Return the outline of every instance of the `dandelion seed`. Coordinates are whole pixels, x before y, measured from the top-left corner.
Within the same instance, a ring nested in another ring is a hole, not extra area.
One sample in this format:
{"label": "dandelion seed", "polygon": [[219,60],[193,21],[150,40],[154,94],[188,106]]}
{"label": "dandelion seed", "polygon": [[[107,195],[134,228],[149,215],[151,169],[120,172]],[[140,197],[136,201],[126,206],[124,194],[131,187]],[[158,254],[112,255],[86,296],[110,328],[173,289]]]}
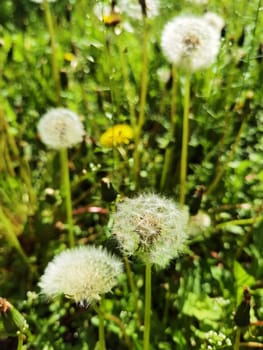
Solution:
{"label": "dandelion seed", "polygon": [[168,67],[161,67],[156,71],[159,81],[163,84],[167,84],[171,78],[171,69]]}
{"label": "dandelion seed", "polygon": [[176,66],[194,71],[208,67],[215,61],[220,45],[218,31],[213,28],[203,17],[191,16],[178,16],[166,24],[162,34],[161,45],[163,52],[167,59]]}
{"label": "dandelion seed", "polygon": [[116,212],[113,217],[114,221],[112,229],[112,233],[118,241],[121,248],[126,255],[139,255],[144,261],[148,261],[161,267],[165,267],[171,259],[177,256],[182,250],[187,237],[186,230],[186,226],[188,219],[188,215],[186,209],[181,209],[171,200],[160,196],[156,194],[142,194],[137,197],[131,199],[127,198],[122,202],[118,204]]}
{"label": "dandelion seed", "polygon": [[225,24],[224,19],[215,13],[213,12],[206,12],[203,17],[207,23],[211,26],[218,32],[220,36],[222,30],[223,29]]}
{"label": "dandelion seed", "polygon": [[107,147],[116,147],[123,144],[129,144],[131,140],[133,137],[133,132],[132,128],[128,125],[124,124],[116,124],[116,125],[110,128],[104,133],[101,136],[99,141],[102,146]]}
{"label": "dandelion seed", "polygon": [[[142,18],[142,8],[138,0],[119,0],[118,3],[118,7],[120,11],[121,12],[126,14],[131,18],[139,20],[143,19]],[[145,0],[146,14],[147,18],[153,18],[159,15],[159,1],[157,0]]]}
{"label": "dandelion seed", "polygon": [[112,8],[108,5],[101,2],[99,2],[94,5],[93,10],[94,15],[100,20],[102,21],[104,17],[110,15]]}
{"label": "dandelion seed", "polygon": [[42,116],[38,124],[38,130],[41,140],[49,147],[55,149],[69,148],[76,144],[81,142],[83,138],[84,133],[84,129],[82,124],[77,114],[67,109],[63,108],[56,108],[49,110],[46,114]]}
{"label": "dandelion seed", "polygon": [[204,212],[200,211],[199,211],[197,215],[191,217],[189,222],[188,229],[189,235],[193,236],[198,235],[203,233],[211,227],[211,219],[209,215]]}
{"label": "dandelion seed", "polygon": [[122,272],[122,263],[118,258],[108,253],[106,250],[89,246],[65,250],[57,256],[47,266],[44,273],[41,278],[39,285],[43,293],[49,297],[53,297],[62,294],[78,303],[85,304],[89,304],[95,301],[99,301],[102,294],[109,293],[117,283],[118,278]]}

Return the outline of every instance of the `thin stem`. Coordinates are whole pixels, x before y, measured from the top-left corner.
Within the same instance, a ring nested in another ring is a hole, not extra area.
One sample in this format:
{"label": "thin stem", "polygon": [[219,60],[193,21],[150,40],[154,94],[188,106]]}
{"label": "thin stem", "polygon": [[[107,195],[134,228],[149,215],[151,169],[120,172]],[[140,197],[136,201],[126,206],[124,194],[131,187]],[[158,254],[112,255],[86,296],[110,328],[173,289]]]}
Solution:
{"label": "thin stem", "polygon": [[246,120],[246,118],[245,117],[242,121],[241,125],[238,132],[234,142],[228,155],[225,162],[220,164],[216,170],[216,175],[214,179],[211,183],[206,192],[206,196],[209,196],[215,189],[222,178],[226,170],[227,166],[227,165],[232,159],[234,155],[240,140],[245,124]]}
{"label": "thin stem", "polygon": [[174,143],[173,143],[175,131],[176,123],[176,69],[174,65],[172,68],[172,82],[171,99],[171,103],[170,124],[170,137],[169,139],[170,143],[166,149],[164,160],[164,164],[161,179],[160,188],[162,192],[165,188],[171,166],[174,149]]}
{"label": "thin stem", "polygon": [[24,335],[20,332],[18,333],[18,337],[17,350],[22,350],[23,342]]}
{"label": "thin stem", "polygon": [[74,229],[72,211],[72,203],[71,194],[70,177],[68,163],[68,154],[67,149],[61,149],[60,151],[60,155],[62,174],[62,183],[63,189],[62,187],[63,194],[65,198],[66,210],[67,219],[68,231],[68,235],[69,247],[73,247],[75,243],[74,234]]}
{"label": "thin stem", "polygon": [[207,69],[205,75],[205,79],[202,94],[204,97],[208,99],[210,96],[211,90],[213,83],[213,71],[211,67]]}
{"label": "thin stem", "polygon": [[168,282],[167,285],[167,289],[165,295],[165,301],[163,309],[163,318],[162,320],[163,326],[166,326],[168,320],[168,316],[170,301],[170,294],[171,296],[170,290],[170,286]]}
{"label": "thin stem", "polygon": [[228,226],[235,225],[244,226],[248,225],[252,225],[263,220],[263,216],[256,216],[258,217],[242,219],[233,220],[221,223],[217,225],[217,228],[224,228]]}
{"label": "thin stem", "polygon": [[[99,348],[100,350],[104,350],[106,349],[105,344],[105,340],[104,323],[104,317],[103,312],[101,312],[98,314],[99,318]],[[101,302],[100,308],[102,308],[102,304]]]}
{"label": "thin stem", "polygon": [[134,304],[135,306],[135,310],[137,317],[138,326],[140,326],[141,322],[140,321],[140,315],[138,305],[137,291],[135,285],[133,275],[131,270],[130,263],[127,257],[124,257],[124,261],[126,270],[129,283],[133,297]]}
{"label": "thin stem", "polygon": [[240,346],[240,340],[241,330],[238,326],[235,339],[235,341],[233,350],[239,350]]}
{"label": "thin stem", "polygon": [[123,334],[124,338],[128,348],[131,350],[133,349],[133,346],[131,342],[130,338],[127,334],[126,331],[126,327],[120,319],[114,315],[110,314],[104,314],[104,319],[110,320],[114,322],[117,326],[118,325]]}
{"label": "thin stem", "polygon": [[138,123],[135,134],[135,138],[134,161],[134,174],[137,187],[138,187],[138,180],[140,169],[140,150],[141,136],[142,130],[145,120],[146,98],[147,94],[148,78],[148,48],[147,50],[148,42],[148,31],[147,26],[146,19],[147,18],[143,17],[143,46],[142,51],[143,49],[142,65],[141,86],[140,97],[139,114]]}
{"label": "thin stem", "polygon": [[145,301],[144,322],[144,337],[143,350],[149,350],[150,348],[150,336],[151,316],[151,264],[148,260],[146,263],[145,270]]}
{"label": "thin stem", "polygon": [[134,102],[135,99],[134,96],[131,83],[130,84],[128,68],[126,60],[124,56],[124,50],[121,45],[119,40],[117,38],[117,43],[119,52],[120,66],[121,64],[122,73],[124,81],[124,87],[127,97],[127,101],[128,103],[130,116],[131,120],[131,124],[134,130],[136,129],[136,116]]}
{"label": "thin stem", "polygon": [[9,244],[15,248],[20,255],[23,260],[26,264],[26,265],[30,267],[30,264],[28,258],[25,253],[19,241],[12,228],[11,224],[9,220],[5,214],[1,206],[0,207],[0,221],[2,225],[4,228],[3,232],[4,232],[8,242],[9,242]]}
{"label": "thin stem", "polygon": [[43,7],[45,15],[46,22],[50,38],[51,53],[51,57],[52,71],[54,83],[55,84],[56,100],[57,103],[60,104],[60,89],[61,91],[60,77],[58,65],[57,60],[57,53],[56,46],[55,33],[54,26],[52,18],[52,16],[49,5],[48,0],[44,0],[43,3]]}
{"label": "thin stem", "polygon": [[97,349],[101,350],[105,350],[106,349],[105,340],[104,320],[105,319],[103,305],[103,298],[100,302],[99,306],[98,306],[94,304],[93,307],[96,312],[97,312],[99,320],[99,342],[98,340],[99,348]]}
{"label": "thin stem", "polygon": [[185,79],[184,103],[183,125],[182,138],[181,160],[180,173],[180,204],[182,207],[185,203],[186,185],[187,170],[188,154],[188,149],[189,127],[189,118],[190,96],[190,73],[191,72],[187,71]]}
{"label": "thin stem", "polygon": [[263,343],[253,342],[240,342],[240,347],[244,347],[248,348],[246,347],[255,348],[263,348]]}

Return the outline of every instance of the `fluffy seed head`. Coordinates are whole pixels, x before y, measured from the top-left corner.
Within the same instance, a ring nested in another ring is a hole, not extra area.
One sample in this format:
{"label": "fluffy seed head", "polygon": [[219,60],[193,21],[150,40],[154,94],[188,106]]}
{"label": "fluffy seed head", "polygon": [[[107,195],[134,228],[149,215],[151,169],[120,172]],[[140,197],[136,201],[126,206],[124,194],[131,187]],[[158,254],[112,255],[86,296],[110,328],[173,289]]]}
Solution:
{"label": "fluffy seed head", "polygon": [[215,61],[219,48],[220,43],[219,38],[218,31],[213,28],[203,17],[191,16],[178,16],[166,24],[161,37],[161,46],[164,54],[168,60],[176,66],[184,68],[193,71],[208,67]]}
{"label": "fluffy seed head", "polygon": [[68,109],[62,108],[54,108],[49,110],[46,114],[42,116],[38,124],[38,130],[41,140],[49,147],[53,149],[69,148],[76,144],[81,142],[84,134],[84,129],[82,124],[77,114]]}
{"label": "fluffy seed head", "polygon": [[109,254],[106,250],[90,246],[86,246],[66,250],[59,254],[49,263],[44,272],[39,283],[39,285],[43,293],[49,297],[54,297],[58,295],[63,294],[67,297],[72,299],[82,304],[89,304],[100,299],[100,295],[110,292],[113,287],[117,284],[117,280],[122,271],[122,263],[118,258]]}
{"label": "fluffy seed head", "polygon": [[126,255],[139,255],[144,261],[148,260],[153,264],[164,267],[168,264],[170,260],[178,255],[182,250],[187,237],[186,230],[186,226],[188,219],[188,215],[186,209],[181,209],[171,200],[160,196],[156,194],[142,194],[135,198],[128,198],[118,204],[116,212],[114,215],[114,223],[112,229],[112,233],[118,241],[121,248]]}
{"label": "fluffy seed head", "polygon": [[213,12],[206,12],[203,17],[207,22],[210,25],[216,30],[217,30],[220,35],[225,24],[224,19],[217,14]]}
{"label": "fluffy seed head", "polygon": [[211,227],[211,220],[210,216],[206,213],[202,211],[199,211],[197,215],[193,216],[192,215],[189,222],[188,229],[189,235],[193,236],[198,235],[203,233]]}

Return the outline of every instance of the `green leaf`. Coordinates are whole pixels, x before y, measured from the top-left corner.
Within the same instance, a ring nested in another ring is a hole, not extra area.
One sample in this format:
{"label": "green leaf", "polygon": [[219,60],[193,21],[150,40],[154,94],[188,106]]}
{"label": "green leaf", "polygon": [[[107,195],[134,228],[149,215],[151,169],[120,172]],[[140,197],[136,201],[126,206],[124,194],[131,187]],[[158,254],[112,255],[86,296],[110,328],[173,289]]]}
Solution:
{"label": "green leaf", "polygon": [[255,278],[251,275],[246,272],[246,271],[239,262],[235,261],[234,264],[234,276],[236,281],[237,291],[237,302],[238,304],[242,301],[243,293],[244,288],[252,286],[255,282]]}
{"label": "green leaf", "polygon": [[183,307],[182,312],[186,315],[194,317],[203,322],[212,326],[215,323],[219,320],[223,318],[223,314],[224,310],[218,301],[217,303],[215,298],[212,298],[205,294],[200,294],[198,295],[194,293],[190,292],[188,295]]}

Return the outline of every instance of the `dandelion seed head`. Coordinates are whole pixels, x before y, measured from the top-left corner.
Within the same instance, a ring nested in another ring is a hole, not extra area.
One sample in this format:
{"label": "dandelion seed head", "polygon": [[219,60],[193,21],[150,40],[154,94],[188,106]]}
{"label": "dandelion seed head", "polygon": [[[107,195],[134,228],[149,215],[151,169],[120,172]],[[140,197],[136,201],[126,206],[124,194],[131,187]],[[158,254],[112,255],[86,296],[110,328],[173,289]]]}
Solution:
{"label": "dandelion seed head", "polygon": [[133,130],[129,125],[123,124],[116,124],[116,125],[106,130],[101,136],[99,141],[102,146],[107,147],[116,147],[123,144],[129,144],[131,140],[133,137]]}
{"label": "dandelion seed head", "polygon": [[98,19],[103,20],[103,17],[110,14],[112,9],[111,8],[108,4],[105,4],[101,2],[97,2],[94,6],[93,8],[93,12]]}
{"label": "dandelion seed head", "polygon": [[118,204],[116,212],[114,215],[114,223],[112,229],[112,233],[115,237],[124,253],[128,255],[138,255],[144,261],[148,260],[153,264],[164,267],[168,264],[170,260],[178,255],[182,251],[187,238],[186,229],[188,218],[188,214],[185,209],[181,209],[171,200],[156,194],[142,194],[135,198],[128,198]]}
{"label": "dandelion seed head", "polygon": [[225,25],[225,23],[224,19],[217,14],[209,11],[210,12],[206,12],[203,17],[208,24],[216,30],[217,30],[220,36],[221,32]]}
{"label": "dandelion seed head", "polygon": [[203,17],[191,16],[176,16],[174,19],[167,23],[163,31],[161,39],[161,46],[164,54],[168,60],[170,62],[176,66],[188,69],[191,71],[195,71],[210,66],[215,61],[219,48],[220,43],[218,33]]}
{"label": "dandelion seed head", "polygon": [[43,293],[47,296],[52,298],[62,294],[78,303],[85,304],[89,304],[100,299],[103,294],[110,292],[117,283],[118,278],[122,272],[122,263],[118,258],[108,253],[106,250],[90,246],[86,246],[66,250],[56,256],[47,266],[40,280],[39,285]]}
{"label": "dandelion seed head", "polygon": [[54,108],[49,110],[46,114],[42,116],[38,124],[38,130],[41,140],[49,147],[53,149],[69,148],[76,144],[81,142],[84,134],[85,134],[83,126],[77,114],[67,109],[63,108]]}
{"label": "dandelion seed head", "polygon": [[163,66],[163,67],[158,68],[156,72],[159,80],[162,84],[167,84],[171,78],[171,71],[170,67]]}
{"label": "dandelion seed head", "polygon": [[[125,13],[131,18],[139,20],[143,19],[142,18],[142,10],[141,6],[137,0],[119,0],[118,3],[118,7],[120,11],[120,12]],[[153,18],[159,15],[159,0],[145,0],[146,9],[146,13],[148,18]]]}
{"label": "dandelion seed head", "polygon": [[198,211],[197,215],[191,217],[189,222],[188,229],[189,235],[194,236],[194,235],[198,235],[203,233],[211,227],[211,220],[210,216],[206,213],[202,211]]}

